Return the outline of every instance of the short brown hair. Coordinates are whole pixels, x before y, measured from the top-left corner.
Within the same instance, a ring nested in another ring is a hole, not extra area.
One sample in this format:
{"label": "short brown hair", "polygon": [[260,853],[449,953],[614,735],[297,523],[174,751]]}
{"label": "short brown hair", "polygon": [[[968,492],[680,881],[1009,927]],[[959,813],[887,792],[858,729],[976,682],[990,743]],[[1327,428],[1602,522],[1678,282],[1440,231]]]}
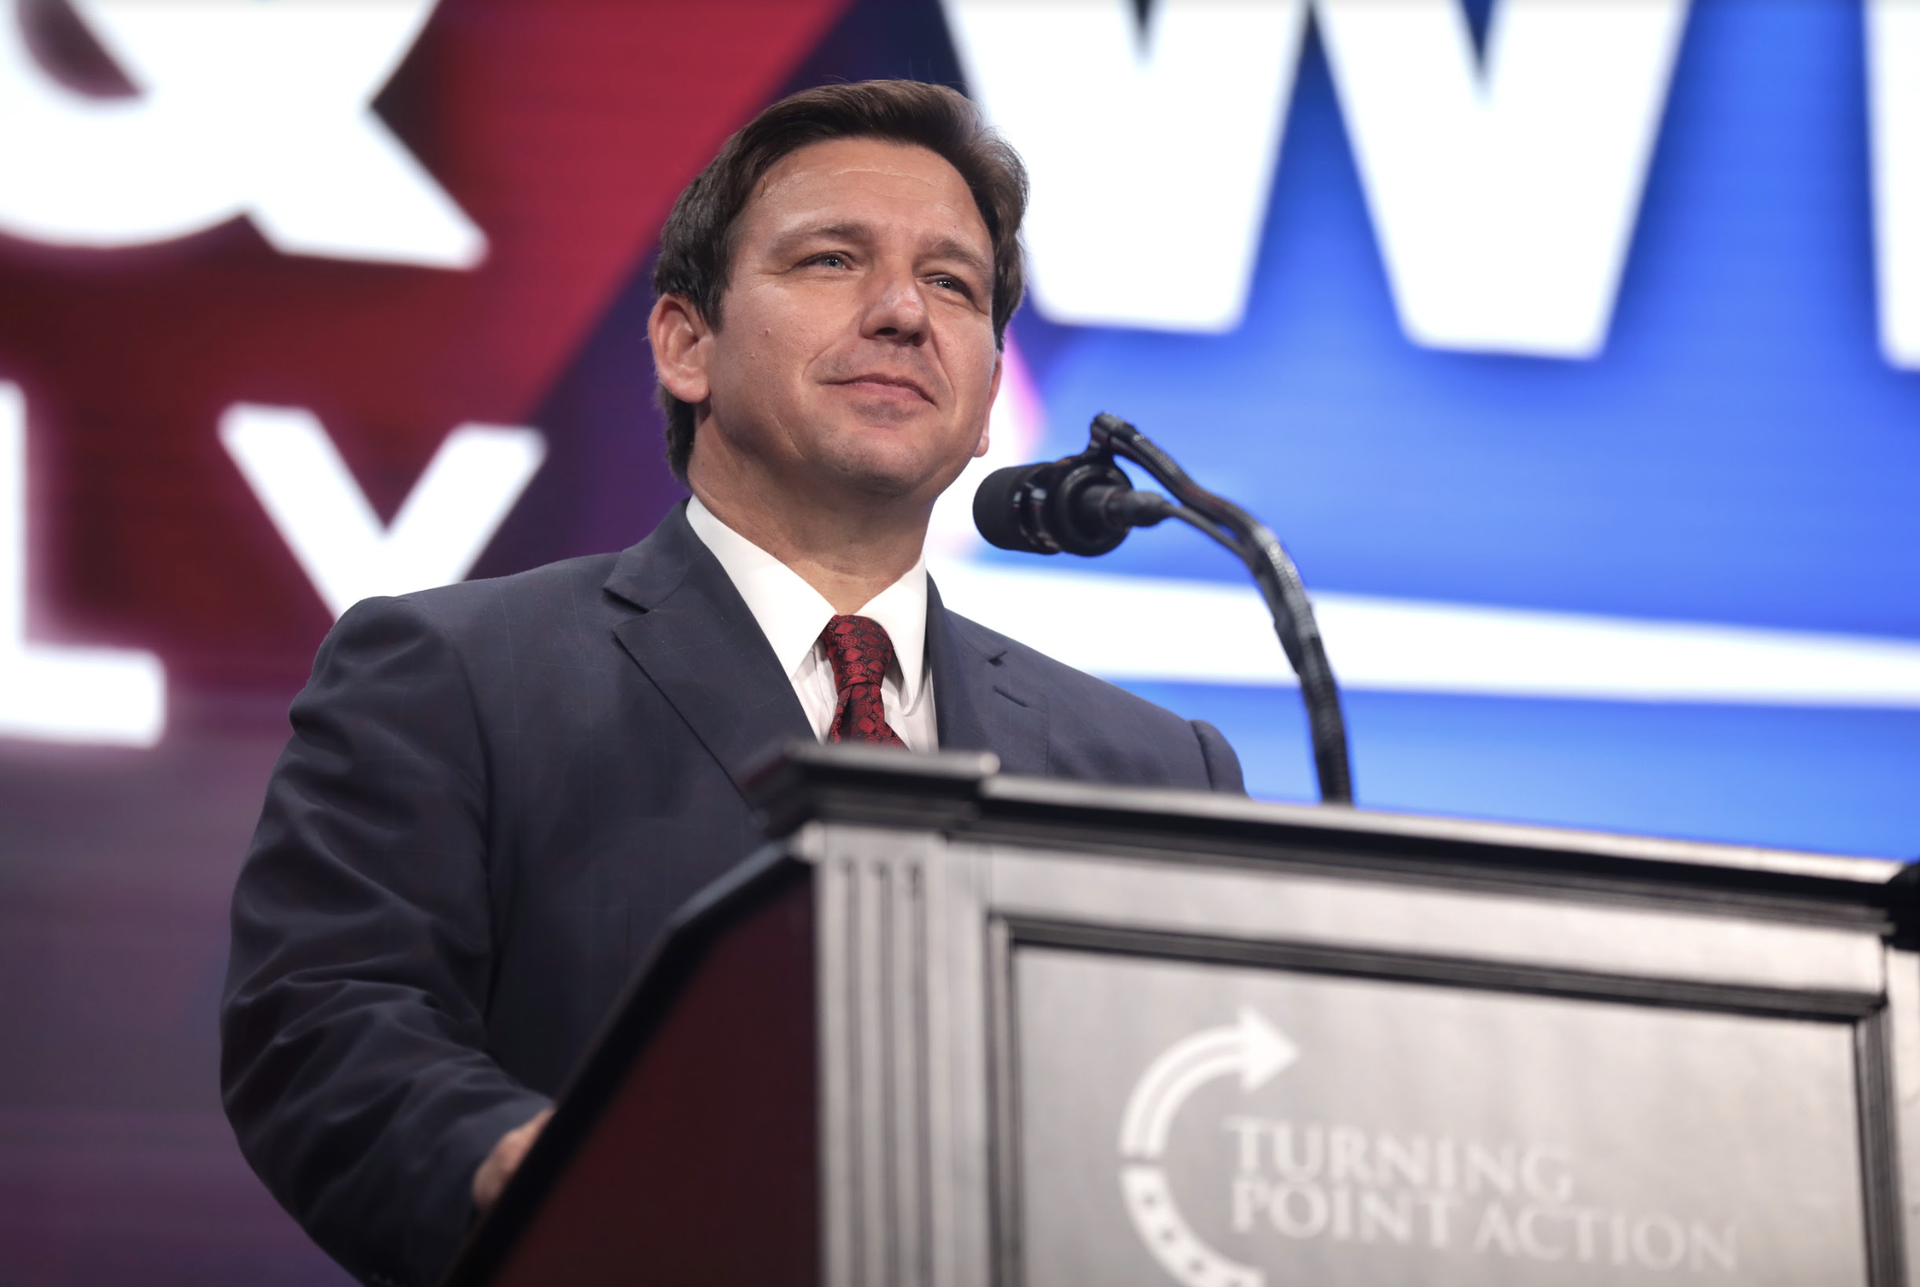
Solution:
{"label": "short brown hair", "polygon": [[[722,299],[729,280],[736,226],[761,178],[782,158],[810,144],[843,138],[871,137],[926,147],[953,165],[970,189],[992,242],[994,273],[991,314],[996,344],[1004,346],[1004,330],[1024,294],[1024,276],[1018,234],[1027,201],[1028,181],[1021,159],[984,121],[969,100],[950,88],[907,80],[878,80],[825,86],[794,94],[768,107],[726,142],[716,157],[680,195],[664,227],[653,282],[656,296],[675,295],[688,299],[712,327],[720,326]],[[694,439],[694,407],[660,387],[658,393],[666,415],[667,460],[675,476],[684,482]]]}

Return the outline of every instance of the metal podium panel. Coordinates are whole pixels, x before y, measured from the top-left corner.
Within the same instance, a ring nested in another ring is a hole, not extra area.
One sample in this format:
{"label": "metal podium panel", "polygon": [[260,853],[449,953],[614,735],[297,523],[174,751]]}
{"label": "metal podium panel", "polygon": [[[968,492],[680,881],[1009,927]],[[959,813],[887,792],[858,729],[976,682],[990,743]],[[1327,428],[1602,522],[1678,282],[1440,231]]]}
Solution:
{"label": "metal podium panel", "polygon": [[1017,1099],[1017,1262],[1024,1287],[1339,1285],[1725,1284],[1839,1287],[1870,1282],[1861,1136],[1865,1020],[1654,1004],[1264,966],[1144,957],[1015,943],[1011,956],[1011,1030]]}
{"label": "metal podium panel", "polygon": [[[1920,866],[1278,805],[1213,795],[998,777],[992,756],[805,744],[788,749],[749,784],[775,842],[677,914],[506,1193],[471,1238],[452,1282],[819,1281],[825,1287],[1561,1287],[1678,1282],[1793,1287],[1920,1287]],[[752,1234],[715,1245],[711,1214],[739,1209]]]}

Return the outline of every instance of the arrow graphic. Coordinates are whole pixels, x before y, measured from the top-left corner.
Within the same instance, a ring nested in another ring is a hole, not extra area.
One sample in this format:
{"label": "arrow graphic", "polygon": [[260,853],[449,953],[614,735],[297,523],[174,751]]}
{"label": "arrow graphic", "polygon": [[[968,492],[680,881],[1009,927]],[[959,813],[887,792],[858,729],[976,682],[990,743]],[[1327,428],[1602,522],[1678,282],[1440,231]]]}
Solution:
{"label": "arrow graphic", "polygon": [[1119,1149],[1129,1161],[1121,1171],[1122,1192],[1131,1221],[1149,1252],[1182,1287],[1265,1287],[1261,1270],[1225,1258],[1201,1241],[1178,1210],[1166,1172],[1155,1162],[1164,1153],[1171,1124],[1189,1094],[1216,1077],[1237,1075],[1243,1092],[1253,1091],[1299,1059],[1300,1048],[1251,1008],[1241,1007],[1236,1024],[1202,1031],[1175,1043],[1150,1065],[1133,1089],[1123,1115]]}
{"label": "arrow graphic", "polygon": [[1154,1159],[1163,1154],[1172,1120],[1187,1097],[1200,1086],[1216,1077],[1238,1074],[1242,1091],[1252,1091],[1298,1060],[1299,1048],[1251,1008],[1241,1007],[1237,1024],[1203,1031],[1178,1042],[1155,1060],[1133,1089],[1123,1116],[1120,1151],[1129,1158]]}

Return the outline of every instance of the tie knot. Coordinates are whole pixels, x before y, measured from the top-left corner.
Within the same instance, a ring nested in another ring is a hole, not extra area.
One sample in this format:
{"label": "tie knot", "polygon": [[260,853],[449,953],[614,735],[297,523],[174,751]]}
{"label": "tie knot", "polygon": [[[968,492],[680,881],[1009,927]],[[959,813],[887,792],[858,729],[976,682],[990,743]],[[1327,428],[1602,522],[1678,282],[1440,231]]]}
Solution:
{"label": "tie knot", "polygon": [[894,648],[885,629],[876,621],[862,616],[847,614],[833,616],[821,634],[833,670],[836,690],[844,695],[853,686],[881,684]]}

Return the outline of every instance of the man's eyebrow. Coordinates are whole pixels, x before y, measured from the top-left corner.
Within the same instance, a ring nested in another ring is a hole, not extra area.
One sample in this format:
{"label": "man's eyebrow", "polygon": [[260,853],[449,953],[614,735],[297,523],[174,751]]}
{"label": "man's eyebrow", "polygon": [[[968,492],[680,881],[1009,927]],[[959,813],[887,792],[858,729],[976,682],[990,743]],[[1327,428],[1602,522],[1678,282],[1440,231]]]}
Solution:
{"label": "man's eyebrow", "polygon": [[819,224],[805,224],[790,230],[776,238],[774,245],[776,252],[784,252],[810,242],[820,240],[833,240],[862,243],[872,241],[874,231],[866,224],[855,220]]}
{"label": "man's eyebrow", "polygon": [[962,241],[950,237],[940,239],[931,249],[932,257],[956,260],[984,277],[991,277],[991,262],[979,254],[973,247]]}

